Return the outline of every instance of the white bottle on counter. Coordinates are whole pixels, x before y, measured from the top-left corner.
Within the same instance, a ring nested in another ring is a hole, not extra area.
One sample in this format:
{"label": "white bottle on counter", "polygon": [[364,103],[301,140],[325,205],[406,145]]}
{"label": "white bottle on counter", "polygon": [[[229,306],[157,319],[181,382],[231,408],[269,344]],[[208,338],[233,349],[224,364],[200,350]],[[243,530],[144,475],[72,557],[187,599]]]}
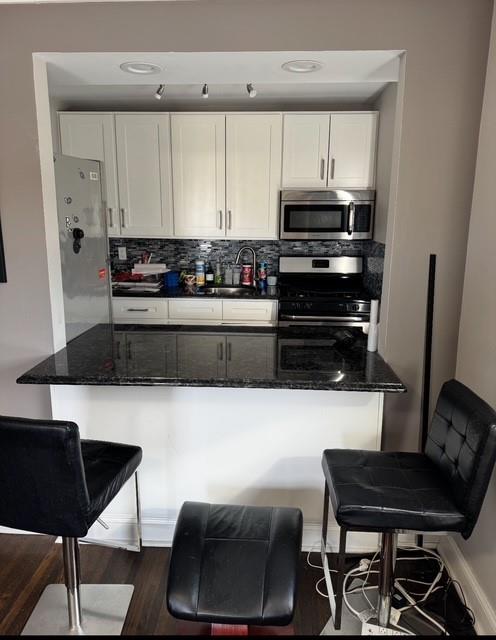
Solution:
{"label": "white bottle on counter", "polygon": [[370,320],[368,336],[367,343],[367,350],[371,352],[377,351],[378,343],[378,322],[379,300],[375,299],[371,301],[370,316]]}

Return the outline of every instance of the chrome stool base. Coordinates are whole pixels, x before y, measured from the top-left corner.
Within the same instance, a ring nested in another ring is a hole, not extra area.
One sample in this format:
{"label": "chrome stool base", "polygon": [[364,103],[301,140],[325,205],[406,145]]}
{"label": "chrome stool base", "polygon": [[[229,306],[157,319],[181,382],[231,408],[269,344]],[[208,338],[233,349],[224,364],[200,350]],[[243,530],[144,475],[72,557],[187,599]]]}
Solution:
{"label": "chrome stool base", "polygon": [[80,585],[81,607],[81,626],[71,629],[69,625],[68,612],[68,598],[66,585],[61,584],[52,584],[47,586],[23,630],[21,635],[120,635],[122,631],[134,589],[134,585]]}

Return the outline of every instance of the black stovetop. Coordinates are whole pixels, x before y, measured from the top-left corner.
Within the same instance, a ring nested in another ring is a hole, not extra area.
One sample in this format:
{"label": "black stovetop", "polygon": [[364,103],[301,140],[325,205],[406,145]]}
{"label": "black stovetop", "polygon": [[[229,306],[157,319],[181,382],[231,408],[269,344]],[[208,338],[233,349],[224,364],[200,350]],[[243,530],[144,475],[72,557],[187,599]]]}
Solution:
{"label": "black stovetop", "polygon": [[280,278],[280,300],[284,300],[291,301],[296,299],[310,301],[315,300],[321,302],[327,301],[332,302],[342,301],[345,302],[370,302],[371,296],[363,286],[361,277],[310,276],[300,275],[286,275]]}

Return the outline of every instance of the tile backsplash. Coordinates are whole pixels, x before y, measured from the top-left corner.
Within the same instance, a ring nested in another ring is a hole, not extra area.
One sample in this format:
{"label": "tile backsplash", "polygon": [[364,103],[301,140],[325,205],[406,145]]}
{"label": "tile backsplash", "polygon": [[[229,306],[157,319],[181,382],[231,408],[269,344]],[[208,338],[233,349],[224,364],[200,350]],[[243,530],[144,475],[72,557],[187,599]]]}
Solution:
{"label": "tile backsplash", "polygon": [[[375,298],[381,296],[384,256],[384,244],[373,241],[299,241],[277,240],[194,240],[160,239],[110,238],[110,254],[113,272],[129,270],[134,263],[139,261],[144,251],[152,253],[152,262],[165,262],[169,267],[192,268],[195,259],[201,258],[214,264],[218,260],[223,263],[234,262],[238,251],[243,246],[248,245],[255,249],[258,259],[267,261],[269,274],[278,275],[278,257],[283,255],[363,256],[364,260],[364,285]],[[118,260],[118,247],[126,247],[127,260]]]}

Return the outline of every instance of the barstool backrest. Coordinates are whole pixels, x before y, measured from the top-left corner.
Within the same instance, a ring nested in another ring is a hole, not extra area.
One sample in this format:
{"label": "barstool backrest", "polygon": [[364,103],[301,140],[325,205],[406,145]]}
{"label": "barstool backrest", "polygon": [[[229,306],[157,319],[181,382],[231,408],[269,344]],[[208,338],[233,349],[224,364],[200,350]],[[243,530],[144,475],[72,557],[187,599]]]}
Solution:
{"label": "barstool backrest", "polygon": [[82,458],[78,426],[70,422],[28,419],[0,416],[0,525],[33,532],[73,537],[86,527],[84,516],[90,508]]}
{"label": "barstool backrest", "polygon": [[444,384],[440,393],[427,438],[425,450],[426,455],[437,465],[447,481],[459,510],[465,515],[467,524],[462,534],[467,539],[471,534],[481,509],[496,459],[496,412],[485,402],[467,387],[456,380],[450,380]]}

